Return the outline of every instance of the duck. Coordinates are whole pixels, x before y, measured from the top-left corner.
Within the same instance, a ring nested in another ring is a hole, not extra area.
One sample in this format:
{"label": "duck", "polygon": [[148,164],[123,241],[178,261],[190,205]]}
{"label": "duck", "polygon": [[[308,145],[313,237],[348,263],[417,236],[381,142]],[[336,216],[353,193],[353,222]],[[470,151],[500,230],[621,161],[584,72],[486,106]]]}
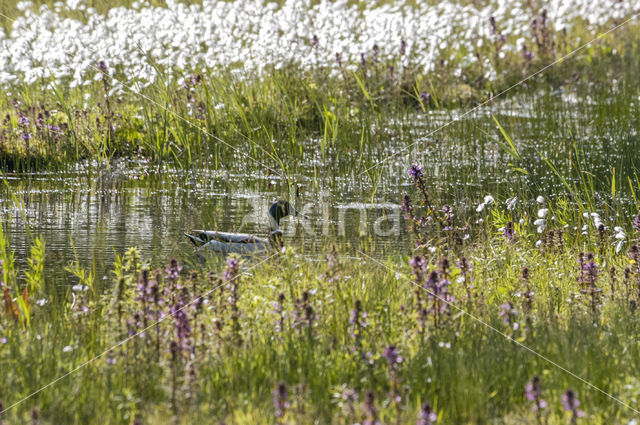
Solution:
{"label": "duck", "polygon": [[223,232],[207,230],[192,230],[184,235],[200,250],[208,250],[219,253],[226,254],[234,253],[245,254],[257,254],[269,251],[278,251],[282,249],[284,245],[283,233],[280,229],[280,220],[285,217],[291,214],[299,215],[287,200],[278,200],[271,205],[268,216],[270,231],[268,238],[262,238],[252,234]]}

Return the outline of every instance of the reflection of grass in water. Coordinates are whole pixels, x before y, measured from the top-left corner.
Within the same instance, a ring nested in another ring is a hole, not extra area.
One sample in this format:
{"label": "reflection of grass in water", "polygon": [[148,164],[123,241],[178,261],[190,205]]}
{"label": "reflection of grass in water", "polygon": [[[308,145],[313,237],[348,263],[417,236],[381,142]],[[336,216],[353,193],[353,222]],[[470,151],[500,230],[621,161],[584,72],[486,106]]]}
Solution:
{"label": "reflection of grass in water", "polygon": [[[204,292],[206,304],[183,310],[188,314],[180,318],[171,317],[7,413],[9,422],[28,416],[34,408],[46,422],[89,422],[99,413],[107,423],[127,423],[138,414],[146,423],[163,423],[167,414],[177,414],[181,424],[223,419],[230,423],[275,423],[272,391],[281,381],[288,387],[284,419],[301,424],[317,418],[326,423],[347,423],[353,413],[357,419],[366,416],[363,400],[367,391],[372,390],[379,416],[385,423],[414,423],[421,401],[430,401],[443,423],[485,423],[494,419],[505,423],[535,422],[523,387],[534,375],[540,375],[550,423],[565,423],[560,398],[567,388],[575,389],[586,413],[604,423],[623,423],[633,413],[452,307],[442,305],[435,319],[433,298],[409,282],[416,279],[425,283],[429,271],[442,269],[442,255],[448,254],[449,270],[446,274],[454,305],[628,403],[640,388],[632,377],[636,368],[633,337],[639,331],[635,312],[638,296],[636,265],[624,253],[615,254],[613,230],[607,230],[603,240],[588,219],[575,214],[565,201],[540,204],[551,209],[544,234],[535,233],[530,207],[522,205],[507,211],[498,201],[479,213],[486,222],[472,225],[474,238],[448,252],[443,251],[446,234],[429,229],[434,249],[417,250],[425,256],[425,278],[417,277],[405,257],[390,255],[383,260],[385,267],[362,255],[328,247],[316,258],[297,255],[293,248],[261,264],[258,259],[244,261],[250,270],[235,282],[222,282],[220,260],[185,257],[178,280],[171,280],[172,268],[150,263],[133,250],[116,258],[106,282],[71,264],[67,281],[78,287],[61,294],[46,270],[28,276],[30,328],[23,324],[25,302],[13,313],[3,314],[0,355],[10,365],[2,376],[2,385],[13,390],[1,397],[6,406]],[[595,312],[586,275],[579,272],[576,260],[579,252],[596,252],[594,260],[600,272],[595,281]],[[13,274],[5,279],[12,298],[25,297]],[[512,242],[504,239],[499,229],[508,221],[515,223]],[[385,349],[394,344],[403,360],[390,366],[391,351]],[[464,255],[472,269],[462,273],[460,258]],[[360,398],[349,410],[350,389]],[[624,223],[630,239],[633,235],[629,219]],[[607,227],[614,227],[609,217],[602,215]],[[4,251],[5,268],[13,264]],[[528,278],[523,278],[521,269],[528,267]],[[30,257],[42,258],[36,249]]]}

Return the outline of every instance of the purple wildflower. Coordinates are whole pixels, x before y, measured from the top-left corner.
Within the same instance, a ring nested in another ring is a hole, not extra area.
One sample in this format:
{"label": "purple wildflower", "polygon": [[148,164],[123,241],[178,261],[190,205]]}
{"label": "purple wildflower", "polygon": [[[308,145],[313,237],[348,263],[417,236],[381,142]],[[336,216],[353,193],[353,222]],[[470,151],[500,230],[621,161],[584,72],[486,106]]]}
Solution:
{"label": "purple wildflower", "polygon": [[[304,291],[301,298],[296,299],[295,308],[293,316],[293,328],[307,328],[310,332],[314,322],[316,318],[315,313],[310,301],[310,291]],[[311,333],[308,335],[312,335]]]}
{"label": "purple wildflower", "polygon": [[402,210],[405,214],[405,219],[408,219],[413,216],[413,207],[411,199],[409,195],[405,193],[402,200],[401,207]]}
{"label": "purple wildflower", "polygon": [[227,259],[227,266],[223,273],[223,279],[228,282],[234,280],[238,274],[240,269],[240,262],[236,257],[231,257]]}
{"label": "purple wildflower", "polygon": [[237,258],[229,258],[227,261],[227,267],[224,271],[223,274],[223,278],[227,281],[233,280],[237,275],[238,274],[240,262]]}
{"label": "purple wildflower", "polygon": [[584,416],[584,412],[579,409],[580,403],[575,394],[571,389],[567,389],[567,391],[562,395],[561,400],[562,405],[565,410],[572,412],[571,425],[576,424],[577,418],[581,418]]}
{"label": "purple wildflower", "polygon": [[373,56],[373,62],[376,63],[377,63],[379,54],[379,46],[376,44],[374,44],[372,48]]}
{"label": "purple wildflower", "polygon": [[350,418],[350,422],[356,422],[355,418],[356,410],[355,404],[358,400],[358,396],[357,392],[352,389],[346,389],[341,393],[341,398],[345,404],[346,410],[348,411]]}
{"label": "purple wildflower", "polygon": [[508,241],[512,241],[513,238],[515,234],[514,225],[512,221],[508,221],[503,228],[502,233],[503,237]]}
{"label": "purple wildflower", "polygon": [[532,290],[530,282],[529,270],[526,266],[522,270],[522,279],[524,283],[524,291],[523,295],[524,303],[524,307],[526,311],[530,310],[533,304],[535,293],[536,292]]}
{"label": "purple wildflower", "polygon": [[578,280],[584,288],[580,291],[587,294],[590,295],[592,311],[595,313],[597,305],[597,296],[603,290],[596,287],[596,282],[599,271],[598,267],[594,260],[594,254],[590,252],[586,257],[586,261],[583,253],[579,253],[578,263],[580,267],[580,273]]}
{"label": "purple wildflower", "polygon": [[423,172],[422,166],[418,165],[412,165],[409,170],[409,174],[415,181],[423,176]]}
{"label": "purple wildflower", "polygon": [[490,33],[491,35],[495,35],[497,32],[497,26],[494,15],[493,17],[492,15],[489,20],[490,26]]}
{"label": "purple wildflower", "polygon": [[391,368],[393,369],[397,367],[403,361],[403,357],[399,353],[395,345],[391,345],[385,349],[383,353],[383,357],[386,358]]}
{"label": "purple wildflower", "polygon": [[280,418],[284,416],[287,410],[290,406],[290,402],[288,400],[288,393],[287,386],[285,382],[280,382],[274,390],[273,393],[273,401],[275,412],[276,418]]}
{"label": "purple wildflower", "polygon": [[97,66],[99,70],[103,75],[104,76],[108,76],[108,71],[106,63],[104,60],[100,60],[99,62],[98,60]]}
{"label": "purple wildflower", "polygon": [[373,392],[369,390],[365,395],[365,399],[363,403],[363,410],[365,414],[366,418],[362,423],[364,425],[379,425],[380,423],[377,417],[377,409],[375,405],[375,398]]}
{"label": "purple wildflower", "polygon": [[178,261],[174,258],[172,258],[167,266],[165,270],[166,272],[166,278],[174,281],[178,279],[179,275],[179,274],[182,270],[182,268],[178,263]]}
{"label": "purple wildflower", "polygon": [[541,398],[542,394],[541,379],[536,375],[534,375],[531,380],[525,386],[525,394],[526,398],[532,402],[531,411],[539,413],[539,411],[546,408],[547,404],[545,400]]}
{"label": "purple wildflower", "polygon": [[634,218],[633,223],[633,228],[638,231],[640,231],[640,213]]}
{"label": "purple wildflower", "polygon": [[416,255],[409,260],[409,264],[412,266],[413,272],[415,278],[414,282],[419,285],[422,285],[426,271],[426,262],[425,258],[419,255]]}
{"label": "purple wildflower", "polygon": [[[429,275],[428,278],[425,283],[424,286],[427,290],[431,292],[437,287],[439,278],[437,271],[433,270]],[[430,295],[433,296],[432,292]]]}
{"label": "purple wildflower", "polygon": [[437,420],[437,414],[433,411],[431,405],[425,401],[422,405],[420,410],[418,414],[418,418],[416,424],[417,425],[430,425],[434,424]]}
{"label": "purple wildflower", "polygon": [[366,56],[365,52],[361,52],[360,55],[360,66],[363,68],[365,68],[367,63]]}
{"label": "purple wildflower", "polygon": [[509,324],[512,326],[513,330],[517,330],[519,328],[519,324],[515,320],[517,316],[518,312],[514,307],[511,302],[506,302],[500,306],[500,311],[499,315],[503,320],[504,322]]}
{"label": "purple wildflower", "polygon": [[191,350],[192,344],[191,340],[192,330],[187,308],[188,304],[186,304],[184,294],[179,294],[174,298],[174,303],[171,307],[170,310],[174,320],[174,329],[177,347],[178,352],[189,353]]}
{"label": "purple wildflower", "polygon": [[453,220],[454,216],[452,207],[448,205],[444,205],[442,209],[443,217],[442,221],[443,225],[443,230],[445,231],[449,231],[453,230]]}

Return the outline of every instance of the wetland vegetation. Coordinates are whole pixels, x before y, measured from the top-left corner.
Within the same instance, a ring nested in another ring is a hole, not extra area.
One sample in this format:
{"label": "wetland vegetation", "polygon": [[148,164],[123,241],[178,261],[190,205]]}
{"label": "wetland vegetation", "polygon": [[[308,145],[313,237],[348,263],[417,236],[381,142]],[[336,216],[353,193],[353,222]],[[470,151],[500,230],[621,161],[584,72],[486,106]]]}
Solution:
{"label": "wetland vegetation", "polygon": [[[410,2],[248,1],[204,2],[0,2],[0,84],[0,130],[1,206],[0,424],[30,423],[158,424],[162,423],[291,424],[636,424],[640,409],[640,311],[640,177],[637,170],[640,119],[638,5],[633,2]],[[182,232],[199,228],[267,234],[266,208],[276,199],[286,199],[305,216],[282,219],[285,249],[256,257],[218,257],[195,251]]]}

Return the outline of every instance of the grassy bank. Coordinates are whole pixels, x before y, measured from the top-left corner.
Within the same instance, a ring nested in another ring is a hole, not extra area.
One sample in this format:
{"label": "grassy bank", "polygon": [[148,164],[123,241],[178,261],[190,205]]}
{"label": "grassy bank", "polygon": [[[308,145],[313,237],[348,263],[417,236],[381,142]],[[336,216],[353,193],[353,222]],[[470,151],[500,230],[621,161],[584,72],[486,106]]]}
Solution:
{"label": "grassy bank", "polygon": [[[407,213],[417,248],[410,258],[397,256],[379,259],[329,246],[319,257],[298,256],[292,247],[267,259],[227,259],[222,268],[211,258],[206,265],[192,255],[165,265],[149,264],[134,248],[118,257],[105,281],[76,263],[68,264],[68,286],[58,286],[41,266],[46,250],[43,240],[33,241],[28,270],[15,270],[9,247],[2,246],[5,296],[0,349],[4,369],[1,402],[6,407],[76,367],[80,369],[4,413],[4,423],[21,422],[37,416],[42,423],[87,423],[99,416],[102,423],[350,423],[379,420],[383,423],[415,423],[426,401],[441,423],[571,423],[572,411],[563,410],[562,395],[572,388],[581,402],[584,423],[625,423],[634,412],[561,369],[558,364],[616,399],[633,406],[637,391],[637,310],[640,254],[636,245],[638,219],[578,214],[563,201],[499,202],[487,199],[478,214],[482,224],[466,223],[439,207],[429,210],[417,194]],[[524,387],[536,375],[541,381],[541,394]],[[544,408],[531,410],[542,399]]]}

